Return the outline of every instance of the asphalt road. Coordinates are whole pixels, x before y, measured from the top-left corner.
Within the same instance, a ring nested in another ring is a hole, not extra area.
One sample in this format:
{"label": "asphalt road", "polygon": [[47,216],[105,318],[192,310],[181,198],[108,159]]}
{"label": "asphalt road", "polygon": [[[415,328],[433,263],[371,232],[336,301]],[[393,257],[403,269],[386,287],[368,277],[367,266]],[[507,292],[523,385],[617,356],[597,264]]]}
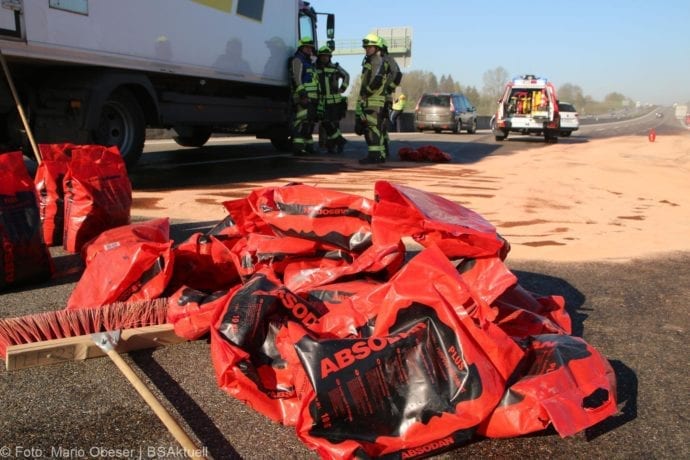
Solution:
{"label": "asphalt road", "polygon": [[[645,458],[673,459],[690,458],[690,413],[686,335],[690,327],[687,305],[690,293],[690,253],[679,253],[653,259],[640,259],[625,263],[563,263],[507,261],[524,286],[538,293],[563,295],[576,332],[611,361],[618,381],[619,414],[571,438],[562,439],[551,430],[531,436],[501,440],[481,439],[437,458]],[[0,369],[0,458],[180,458],[176,442],[109,360],[104,358],[10,372]],[[129,354],[125,357],[210,457],[258,459],[317,458],[296,437],[292,428],[278,426],[221,391],[216,384],[207,342],[203,340]],[[291,172],[344,168],[339,162],[294,162],[280,157],[260,160],[227,160],[227,151],[243,156],[267,151],[264,143],[220,142],[203,149],[172,149],[166,144],[152,144],[132,180],[136,190],[164,190],[272,179],[286,167]],[[57,275],[48,283],[7,291],[0,295],[0,316],[7,317],[63,308],[80,274],[79,258],[53,249]],[[469,163],[487,155],[511,155],[542,140],[514,137],[498,145],[487,131],[474,136],[433,134],[436,145],[446,142],[456,161]],[[676,129],[669,121],[654,119],[614,128],[643,135],[653,126],[659,132]],[[173,237],[177,242],[212,223],[191,221],[173,224]],[[585,142],[598,135],[609,136],[612,128],[601,134],[583,129],[565,142]],[[345,162],[361,156],[361,145],[353,141],[344,155]],[[421,143],[428,137],[411,134],[400,142]]]}

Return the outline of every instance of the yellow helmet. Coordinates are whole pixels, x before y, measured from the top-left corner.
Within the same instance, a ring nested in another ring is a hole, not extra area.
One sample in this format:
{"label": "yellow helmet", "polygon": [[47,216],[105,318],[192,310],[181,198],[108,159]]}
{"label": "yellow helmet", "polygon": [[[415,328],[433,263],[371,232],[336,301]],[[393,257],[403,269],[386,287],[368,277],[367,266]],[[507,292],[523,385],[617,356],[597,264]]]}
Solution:
{"label": "yellow helmet", "polygon": [[406,98],[407,97],[403,94],[401,94],[400,97],[400,99],[405,100]]}
{"label": "yellow helmet", "polygon": [[307,46],[309,46],[313,48],[315,47],[314,40],[310,37],[303,37],[299,39],[298,43],[298,47]]}
{"label": "yellow helmet", "polygon": [[375,34],[367,34],[362,41],[362,45],[365,49],[368,46],[373,46],[380,47],[381,45],[381,41],[380,37]]}

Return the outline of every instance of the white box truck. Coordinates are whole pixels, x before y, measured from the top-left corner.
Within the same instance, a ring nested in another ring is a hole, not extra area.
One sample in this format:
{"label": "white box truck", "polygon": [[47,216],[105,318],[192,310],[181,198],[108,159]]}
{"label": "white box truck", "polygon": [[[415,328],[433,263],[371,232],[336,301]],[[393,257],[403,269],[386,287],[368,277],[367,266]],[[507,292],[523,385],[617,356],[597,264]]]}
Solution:
{"label": "white box truck", "polygon": [[[94,143],[118,146],[128,166],[133,167],[141,156],[147,128],[174,129],[176,142],[184,146],[203,146],[213,132],[252,134],[270,140],[277,149],[285,150],[290,148],[288,58],[294,53],[298,39],[307,36],[317,39],[317,13],[309,3],[296,0],[0,0],[0,48],[16,90],[0,81],[0,143],[7,149],[27,144],[24,126],[28,124],[36,143]],[[328,13],[326,35],[333,46],[334,15]],[[13,93],[22,101],[17,105]]]}

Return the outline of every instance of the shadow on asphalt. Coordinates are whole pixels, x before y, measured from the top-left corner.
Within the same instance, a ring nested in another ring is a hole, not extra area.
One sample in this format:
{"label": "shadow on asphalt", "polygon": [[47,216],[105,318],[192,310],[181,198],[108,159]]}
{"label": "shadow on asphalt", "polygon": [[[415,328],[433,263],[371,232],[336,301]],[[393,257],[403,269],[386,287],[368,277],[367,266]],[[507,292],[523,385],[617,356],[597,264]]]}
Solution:
{"label": "shadow on asphalt", "polygon": [[[344,172],[366,171],[367,167],[358,164],[357,160],[366,156],[367,146],[361,138],[350,139],[343,154],[331,154],[323,153],[306,156],[295,156],[276,152],[269,143],[260,148],[256,144],[240,145],[236,144],[220,145],[210,145],[196,149],[159,151],[146,153],[137,167],[129,173],[133,189],[142,191],[147,190],[163,191],[197,187],[209,187],[224,185],[230,187],[234,184],[282,179],[286,177],[299,178],[303,176],[333,174]],[[414,148],[432,145],[449,154],[453,164],[473,164],[488,156],[499,153],[501,144],[474,142],[474,136],[462,138],[455,141],[439,141],[435,139],[413,140],[402,137],[391,141],[389,162],[376,166],[378,170],[415,168],[429,163],[399,161],[398,150],[403,147]],[[506,150],[505,155],[517,153]]]}
{"label": "shadow on asphalt", "polygon": [[214,422],[196,402],[162,366],[156,361],[152,354],[153,350],[144,350],[137,352],[130,353],[130,356],[139,368],[150,379],[153,384],[166,398],[180,415],[181,419],[186,421],[191,429],[201,441],[202,445],[207,448],[212,458],[223,459],[241,459],[241,457],[218,428]]}

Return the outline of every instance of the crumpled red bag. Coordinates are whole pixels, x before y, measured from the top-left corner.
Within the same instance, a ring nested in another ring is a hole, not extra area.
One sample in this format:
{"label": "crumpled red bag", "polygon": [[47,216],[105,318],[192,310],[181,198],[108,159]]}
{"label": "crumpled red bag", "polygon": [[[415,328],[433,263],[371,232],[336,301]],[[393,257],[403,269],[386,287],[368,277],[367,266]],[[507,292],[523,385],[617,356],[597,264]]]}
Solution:
{"label": "crumpled red bag", "polygon": [[96,307],[116,302],[148,300],[160,297],[171,279],[173,267],[172,240],[169,239],[169,224],[166,218],[132,224],[108,230],[92,241],[83,250],[86,267],[68,301],[67,309],[74,309]]}
{"label": "crumpled red bag", "polygon": [[452,157],[447,153],[432,145],[428,145],[424,146],[421,146],[416,150],[409,147],[403,147],[399,149],[398,154],[402,161],[429,162],[448,162],[452,160]]}
{"label": "crumpled red bag", "polygon": [[510,246],[497,233],[495,227],[475,212],[440,196],[417,189],[384,181],[376,181],[375,188],[377,201],[372,223],[372,228],[374,235],[374,243],[383,245],[397,242],[405,236],[411,237],[420,244],[426,247],[433,243],[439,246],[449,258],[499,256],[504,259]]}
{"label": "crumpled red bag", "polygon": [[[507,376],[511,374],[522,357],[520,348],[498,329],[487,329],[462,312],[462,304],[469,293],[461,288],[462,282],[453,265],[437,248],[431,247],[416,256],[386,283],[359,301],[385,306],[378,310],[372,335],[368,337],[331,338],[317,337],[292,321],[288,323],[289,342],[278,344],[293,368],[301,367],[310,385],[303,389],[301,414],[296,429],[301,439],[324,458],[351,458],[358,456],[410,455],[424,448],[428,456],[438,450],[444,450],[470,439],[475,429],[500,400]],[[491,342],[501,353],[489,353],[481,346]],[[294,382],[301,382],[298,371]]]}
{"label": "crumpled red bag", "polygon": [[175,334],[188,340],[195,340],[207,334],[219,310],[225,307],[229,299],[240,286],[236,285],[230,289],[222,290],[210,293],[203,292],[186,286],[180,288],[168,298],[167,322],[174,325]]}
{"label": "crumpled red bag", "polygon": [[267,269],[255,274],[239,289],[233,292],[225,307],[220,310],[211,329],[211,354],[217,381],[220,388],[271,419],[286,425],[294,425],[299,412],[299,399],[293,380],[292,370],[277,350],[275,342],[288,317],[306,324],[313,323],[326,312],[321,305],[313,305],[284,288],[278,279]]}
{"label": "crumpled red bag", "polygon": [[349,251],[360,252],[371,245],[371,220],[374,204],[371,200],[359,196],[301,184],[292,184],[281,187],[267,188],[251,193],[249,198],[252,209],[257,216],[270,226],[276,236],[296,237],[334,246]]}
{"label": "crumpled red bag", "polygon": [[40,215],[44,240],[47,246],[62,245],[64,229],[64,197],[63,180],[69,166],[71,151],[76,145],[70,144],[39,144],[42,160],[37,167],[34,180],[39,200]]}
{"label": "crumpled red bag", "polygon": [[495,438],[512,437],[541,431],[551,424],[562,437],[571,436],[617,413],[615,374],[607,360],[581,338],[559,334],[533,335],[528,346],[529,353],[524,364],[526,368],[521,378],[508,388],[499,405],[481,426],[479,432],[485,436]]}
{"label": "crumpled red bag", "polygon": [[212,235],[197,232],[193,234],[186,240],[173,248],[175,262],[173,272],[168,291],[174,291],[183,286],[190,287],[198,290],[210,292],[226,289],[239,282],[240,278],[236,267],[235,258],[231,250],[232,242],[224,241]]}
{"label": "crumpled red bag", "polygon": [[125,164],[117,148],[93,145],[74,147],[68,170],[63,180],[63,187],[65,195],[65,211],[63,245],[65,250],[74,253],[79,252],[85,243],[106,230],[130,223],[130,212],[132,201],[132,190]]}
{"label": "crumpled red bag", "polygon": [[0,290],[12,285],[44,281],[51,277],[54,269],[50,253],[43,239],[35,185],[25,166],[22,153],[18,151],[0,154],[0,215]]}

